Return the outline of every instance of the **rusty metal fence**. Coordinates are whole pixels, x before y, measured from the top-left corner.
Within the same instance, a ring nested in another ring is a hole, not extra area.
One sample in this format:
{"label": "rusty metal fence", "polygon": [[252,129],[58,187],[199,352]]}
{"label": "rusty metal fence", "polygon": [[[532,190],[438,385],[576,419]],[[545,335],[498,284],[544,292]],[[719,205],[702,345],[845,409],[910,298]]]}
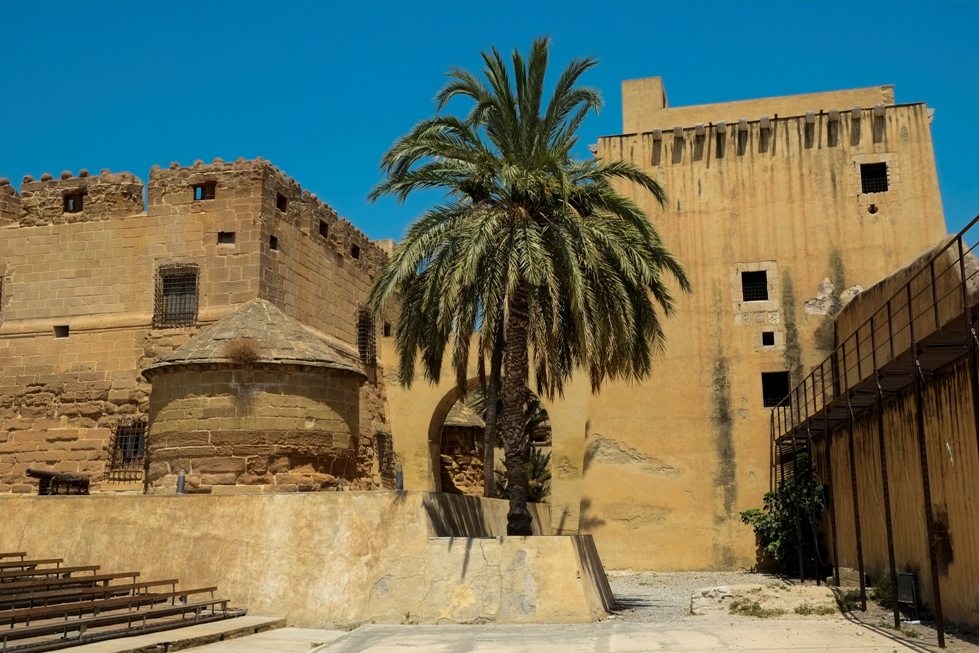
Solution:
{"label": "rusty metal fence", "polygon": [[[882,404],[885,398],[910,388],[916,400],[916,432],[920,457],[926,527],[939,642],[944,648],[944,624],[935,548],[934,519],[928,468],[922,390],[923,378],[968,356],[976,432],[979,439],[979,347],[975,327],[979,297],[979,264],[968,241],[979,239],[979,215],[931,256],[904,269],[910,277],[880,302],[864,321],[853,328],[824,361],[815,367],[771,412],[770,489],[775,492],[783,480],[795,474],[795,461],[801,450],[821,459],[828,479],[832,480],[832,463],[828,446],[838,427],[845,434],[849,460],[858,568],[862,608],[867,608],[854,451],[854,420],[864,412],[876,409],[885,521],[892,586],[897,588],[897,581]],[[836,517],[831,489],[828,514],[832,539],[834,574],[839,582]],[[900,616],[896,601],[894,607],[895,626],[899,628]],[[805,577],[800,558],[800,576]]]}

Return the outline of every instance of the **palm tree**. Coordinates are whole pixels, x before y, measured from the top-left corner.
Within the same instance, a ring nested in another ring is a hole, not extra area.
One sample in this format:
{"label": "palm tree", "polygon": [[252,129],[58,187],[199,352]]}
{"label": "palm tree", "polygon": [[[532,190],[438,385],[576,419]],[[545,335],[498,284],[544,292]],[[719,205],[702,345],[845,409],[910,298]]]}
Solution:
{"label": "palm tree", "polygon": [[388,194],[402,201],[417,190],[438,189],[446,192],[444,201],[425,212],[412,226],[378,276],[369,301],[376,314],[396,295],[400,303],[396,340],[399,356],[399,380],[406,388],[412,383],[418,357],[427,380],[438,382],[447,349],[459,388],[465,389],[473,339],[480,365],[495,352],[502,353],[500,437],[505,451],[509,493],[508,535],[531,535],[531,518],[527,510],[526,446],[523,439],[525,395],[532,363],[537,393],[549,399],[560,393],[575,370],[587,371],[594,392],[607,380],[647,378],[654,353],[665,344],[657,305],[667,317],[673,313],[673,297],[663,277],[668,275],[683,292],[690,287],[683,268],[666,248],[642,208],[616,190],[615,183],[632,183],[664,204],[667,196],[659,184],[630,162],[573,158],[577,132],[587,115],[602,106],[598,91],[576,85],[581,75],[598,63],[594,58],[575,59],[560,73],[545,107],[545,86],[549,41],[544,37],[534,41],[527,59],[514,50],[511,73],[496,48],[482,54],[484,79],[463,69],[450,68],[449,83],[435,96],[439,112],[455,97],[474,103],[466,118],[440,114],[417,125],[383,156],[381,168],[386,177],[370,194],[371,201]]}

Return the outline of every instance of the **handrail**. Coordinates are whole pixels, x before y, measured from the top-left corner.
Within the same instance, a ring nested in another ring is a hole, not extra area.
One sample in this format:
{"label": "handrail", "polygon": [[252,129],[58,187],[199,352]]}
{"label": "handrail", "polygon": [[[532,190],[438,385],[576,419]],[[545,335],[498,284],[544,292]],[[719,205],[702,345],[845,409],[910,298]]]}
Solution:
{"label": "handrail", "polygon": [[[968,247],[964,236],[979,223],[978,214],[953,238],[930,258],[899,288],[843,339],[840,344],[772,409],[773,446],[784,437],[812,419],[834,400],[849,395],[855,386],[883,367],[894,361],[906,347],[896,350],[895,341],[900,342],[911,330],[938,331],[969,307],[964,305],[967,296],[962,287],[979,275],[979,268],[962,276],[963,262],[979,245]],[[946,274],[958,275],[953,286],[939,295],[939,283]],[[955,257],[943,270],[936,272],[936,267],[954,246]],[[917,299],[931,297],[925,305],[916,308]],[[949,307],[955,308],[943,323],[942,315]],[[917,321],[928,318],[929,322],[920,328]]]}

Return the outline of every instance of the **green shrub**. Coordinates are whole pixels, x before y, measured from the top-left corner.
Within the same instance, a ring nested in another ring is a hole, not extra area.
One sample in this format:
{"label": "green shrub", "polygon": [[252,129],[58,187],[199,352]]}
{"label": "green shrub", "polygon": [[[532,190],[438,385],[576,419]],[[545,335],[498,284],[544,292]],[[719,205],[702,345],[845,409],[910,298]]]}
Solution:
{"label": "green shrub", "polygon": [[836,593],[836,600],[841,612],[845,613],[849,612],[853,612],[860,603],[861,599],[861,594],[859,589],[852,589]]}
{"label": "green shrub", "polygon": [[[803,565],[807,577],[821,576],[825,570],[819,560],[817,542],[824,534],[818,529],[826,504],[826,487],[818,481],[814,469],[811,475],[800,474],[798,478],[788,478],[780,483],[777,492],[770,492],[765,494],[762,508],[753,508],[740,513],[741,522],[752,526],[762,550],[776,563],[779,572],[795,577],[799,572],[798,546],[799,539],[796,527],[796,498],[798,494],[798,509]],[[807,454],[799,453],[796,460],[795,469],[802,472],[809,468]]]}
{"label": "green shrub", "polygon": [[[551,453],[544,454],[539,448],[531,446],[528,450],[527,460],[525,464],[527,470],[528,486],[528,501],[539,503],[550,494],[551,473],[550,468]],[[500,498],[508,499],[507,487],[508,479],[504,460],[503,468],[494,470],[496,477],[496,483],[497,493]]]}

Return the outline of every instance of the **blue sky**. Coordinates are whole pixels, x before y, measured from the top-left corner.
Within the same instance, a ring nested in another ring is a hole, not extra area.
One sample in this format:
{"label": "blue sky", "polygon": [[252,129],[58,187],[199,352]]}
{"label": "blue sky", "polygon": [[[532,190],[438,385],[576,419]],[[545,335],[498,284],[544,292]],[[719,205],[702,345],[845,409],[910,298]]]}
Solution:
{"label": "blue sky", "polygon": [[582,145],[621,131],[620,80],[657,75],[664,77],[671,106],[893,83],[898,103],[924,101],[937,110],[933,134],[947,225],[955,232],[979,211],[979,52],[974,38],[979,19],[978,0],[744,3],[730,2],[452,2],[181,2],[56,2],[0,0],[0,66],[0,173],[18,185],[23,175],[66,170],[129,170],[146,181],[151,165],[262,156],[272,161],[374,238],[397,238],[434,197],[422,197],[401,207],[389,199],[370,205],[364,198],[379,178],[377,164],[385,149],[417,121],[434,113],[432,99],[450,65],[477,69],[482,48],[526,49],[536,35],[552,36],[552,69],[557,70],[575,56],[596,55],[602,62],[584,81],[602,91],[607,107],[583,126]]}

